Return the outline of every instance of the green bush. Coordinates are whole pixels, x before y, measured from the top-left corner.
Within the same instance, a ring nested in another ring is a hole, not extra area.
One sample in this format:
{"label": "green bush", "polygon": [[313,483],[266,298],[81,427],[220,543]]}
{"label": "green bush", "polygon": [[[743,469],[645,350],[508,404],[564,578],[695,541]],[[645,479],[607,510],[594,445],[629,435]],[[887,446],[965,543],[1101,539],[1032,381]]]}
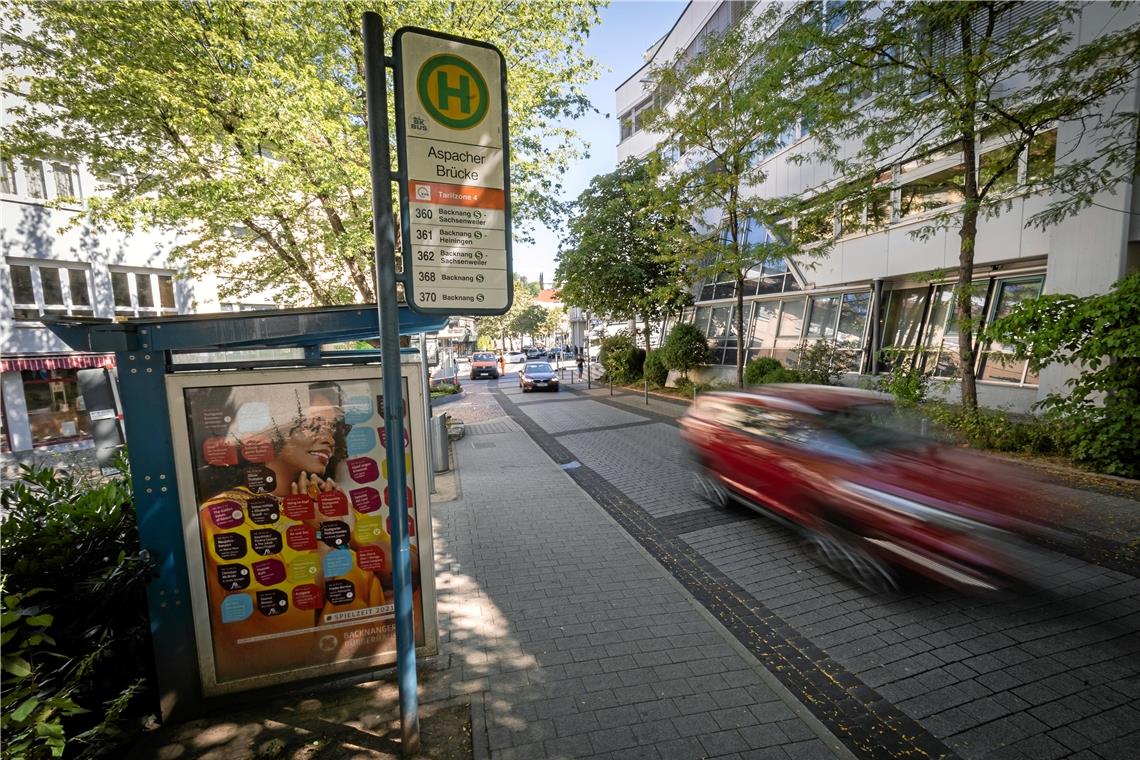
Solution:
{"label": "green bush", "polygon": [[692,323],[679,323],[673,327],[660,350],[663,354],[663,360],[668,368],[681,372],[683,378],[688,378],[688,371],[708,364],[711,358],[707,337]]}
{"label": "green bush", "polygon": [[459,383],[439,383],[431,388],[431,398],[438,398],[459,393],[463,390]]}
{"label": "green bush", "polygon": [[662,351],[660,349],[647,354],[643,369],[644,375],[652,386],[661,387],[666,385],[669,368],[665,364]]}
{"label": "green bush", "polygon": [[889,373],[880,377],[879,382],[879,390],[889,393],[895,397],[897,403],[903,406],[913,406],[922,403],[926,400],[929,388],[929,377],[902,357],[894,361]]}
{"label": "green bush", "polygon": [[1066,294],[1052,294],[1025,301],[1005,317],[994,322],[987,330],[985,338],[1011,347],[1016,359],[1027,359],[1034,372],[1054,363],[1073,367],[1080,373],[1066,382],[1066,392],[1051,394],[1038,404],[1053,425],[1060,443],[1073,461],[1110,474],[1140,478],[1140,343],[1140,272],[1121,279],[1111,292],[1084,298]]}
{"label": "green bush", "polygon": [[603,367],[606,378],[617,384],[633,383],[641,379],[646,355],[644,349],[638,348],[633,337],[626,333],[619,333],[602,339],[598,360]]}
{"label": "green bush", "polygon": [[921,413],[932,420],[942,428],[956,435],[973,447],[999,451],[1038,455],[1056,454],[1062,450],[1062,435],[1056,424],[1047,418],[1013,415],[999,410],[979,409],[972,413],[959,406],[938,402],[927,402],[920,407]]}
{"label": "green bush", "polygon": [[778,372],[784,369],[783,365],[776,359],[769,357],[759,357],[748,362],[744,370],[744,382],[746,386],[751,386],[763,384],[770,381],[766,379],[768,375]]}
{"label": "green bush", "polygon": [[138,724],[137,717],[153,711],[150,640],[144,589],[151,570],[141,556],[125,465],[121,465],[123,477],[99,481],[41,468],[22,468],[20,479],[5,485],[0,495],[0,505],[8,514],[0,540],[4,560],[2,604],[3,682],[0,692],[4,758],[97,757],[120,754]]}

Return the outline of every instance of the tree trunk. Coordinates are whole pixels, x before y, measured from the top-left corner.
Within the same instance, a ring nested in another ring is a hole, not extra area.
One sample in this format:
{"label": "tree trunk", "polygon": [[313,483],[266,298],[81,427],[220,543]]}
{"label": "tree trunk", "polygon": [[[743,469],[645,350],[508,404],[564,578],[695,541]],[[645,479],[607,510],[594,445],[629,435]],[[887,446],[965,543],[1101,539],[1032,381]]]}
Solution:
{"label": "tree trunk", "polygon": [[[976,156],[977,100],[978,75],[968,66],[963,77],[965,107],[961,122],[961,139],[964,163],[964,200],[962,224],[959,231],[960,245],[958,280],[956,295],[961,381],[961,399],[964,410],[971,414],[977,410],[977,391],[974,370],[974,326],[972,310],[972,286],[979,206]],[[963,55],[972,55],[972,32],[968,15],[959,20]]]}
{"label": "tree trunk", "polygon": [[736,386],[738,390],[744,388],[744,358],[745,354],[744,337],[744,320],[743,316],[744,304],[744,274],[738,270],[736,280],[736,299],[735,330],[737,338],[736,363]]}

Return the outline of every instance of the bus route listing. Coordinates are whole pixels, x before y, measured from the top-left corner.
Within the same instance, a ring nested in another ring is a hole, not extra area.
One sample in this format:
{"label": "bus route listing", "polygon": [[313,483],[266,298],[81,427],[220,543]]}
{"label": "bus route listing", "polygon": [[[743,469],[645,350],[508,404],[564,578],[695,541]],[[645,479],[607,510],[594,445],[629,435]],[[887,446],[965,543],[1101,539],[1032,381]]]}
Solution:
{"label": "bus route listing", "polygon": [[411,186],[413,273],[416,296],[422,303],[465,304],[476,306],[496,303],[507,296],[507,271],[502,265],[501,251],[506,247],[504,197],[502,189],[432,182],[412,181]]}

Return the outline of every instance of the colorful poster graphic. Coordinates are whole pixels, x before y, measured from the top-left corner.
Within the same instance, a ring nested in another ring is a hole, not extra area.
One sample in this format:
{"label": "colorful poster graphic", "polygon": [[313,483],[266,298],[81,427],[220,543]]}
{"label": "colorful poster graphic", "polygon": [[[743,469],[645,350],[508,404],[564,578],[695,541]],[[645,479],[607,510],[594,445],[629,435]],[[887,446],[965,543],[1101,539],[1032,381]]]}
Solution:
{"label": "colorful poster graphic", "polygon": [[[380,379],[186,388],[184,392],[209,612],[216,684],[319,665],[369,659],[395,651],[387,474],[380,432],[384,425]],[[425,643],[417,536],[411,536],[416,645]],[[405,438],[410,524],[416,524],[410,438]],[[409,424],[406,380],[403,423]]]}

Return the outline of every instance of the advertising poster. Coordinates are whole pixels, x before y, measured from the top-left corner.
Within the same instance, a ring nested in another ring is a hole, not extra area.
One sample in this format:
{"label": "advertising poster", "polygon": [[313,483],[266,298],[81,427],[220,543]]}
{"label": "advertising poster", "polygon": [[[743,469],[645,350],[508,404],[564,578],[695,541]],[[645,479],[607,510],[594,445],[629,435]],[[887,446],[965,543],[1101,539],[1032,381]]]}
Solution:
{"label": "advertising poster", "polygon": [[[182,388],[189,449],[213,662],[212,682],[220,684],[319,666],[367,660],[395,651],[394,607],[381,380],[374,378]],[[417,647],[424,644],[423,604],[419,561],[420,531],[415,507],[407,381],[404,377],[404,440]]]}

